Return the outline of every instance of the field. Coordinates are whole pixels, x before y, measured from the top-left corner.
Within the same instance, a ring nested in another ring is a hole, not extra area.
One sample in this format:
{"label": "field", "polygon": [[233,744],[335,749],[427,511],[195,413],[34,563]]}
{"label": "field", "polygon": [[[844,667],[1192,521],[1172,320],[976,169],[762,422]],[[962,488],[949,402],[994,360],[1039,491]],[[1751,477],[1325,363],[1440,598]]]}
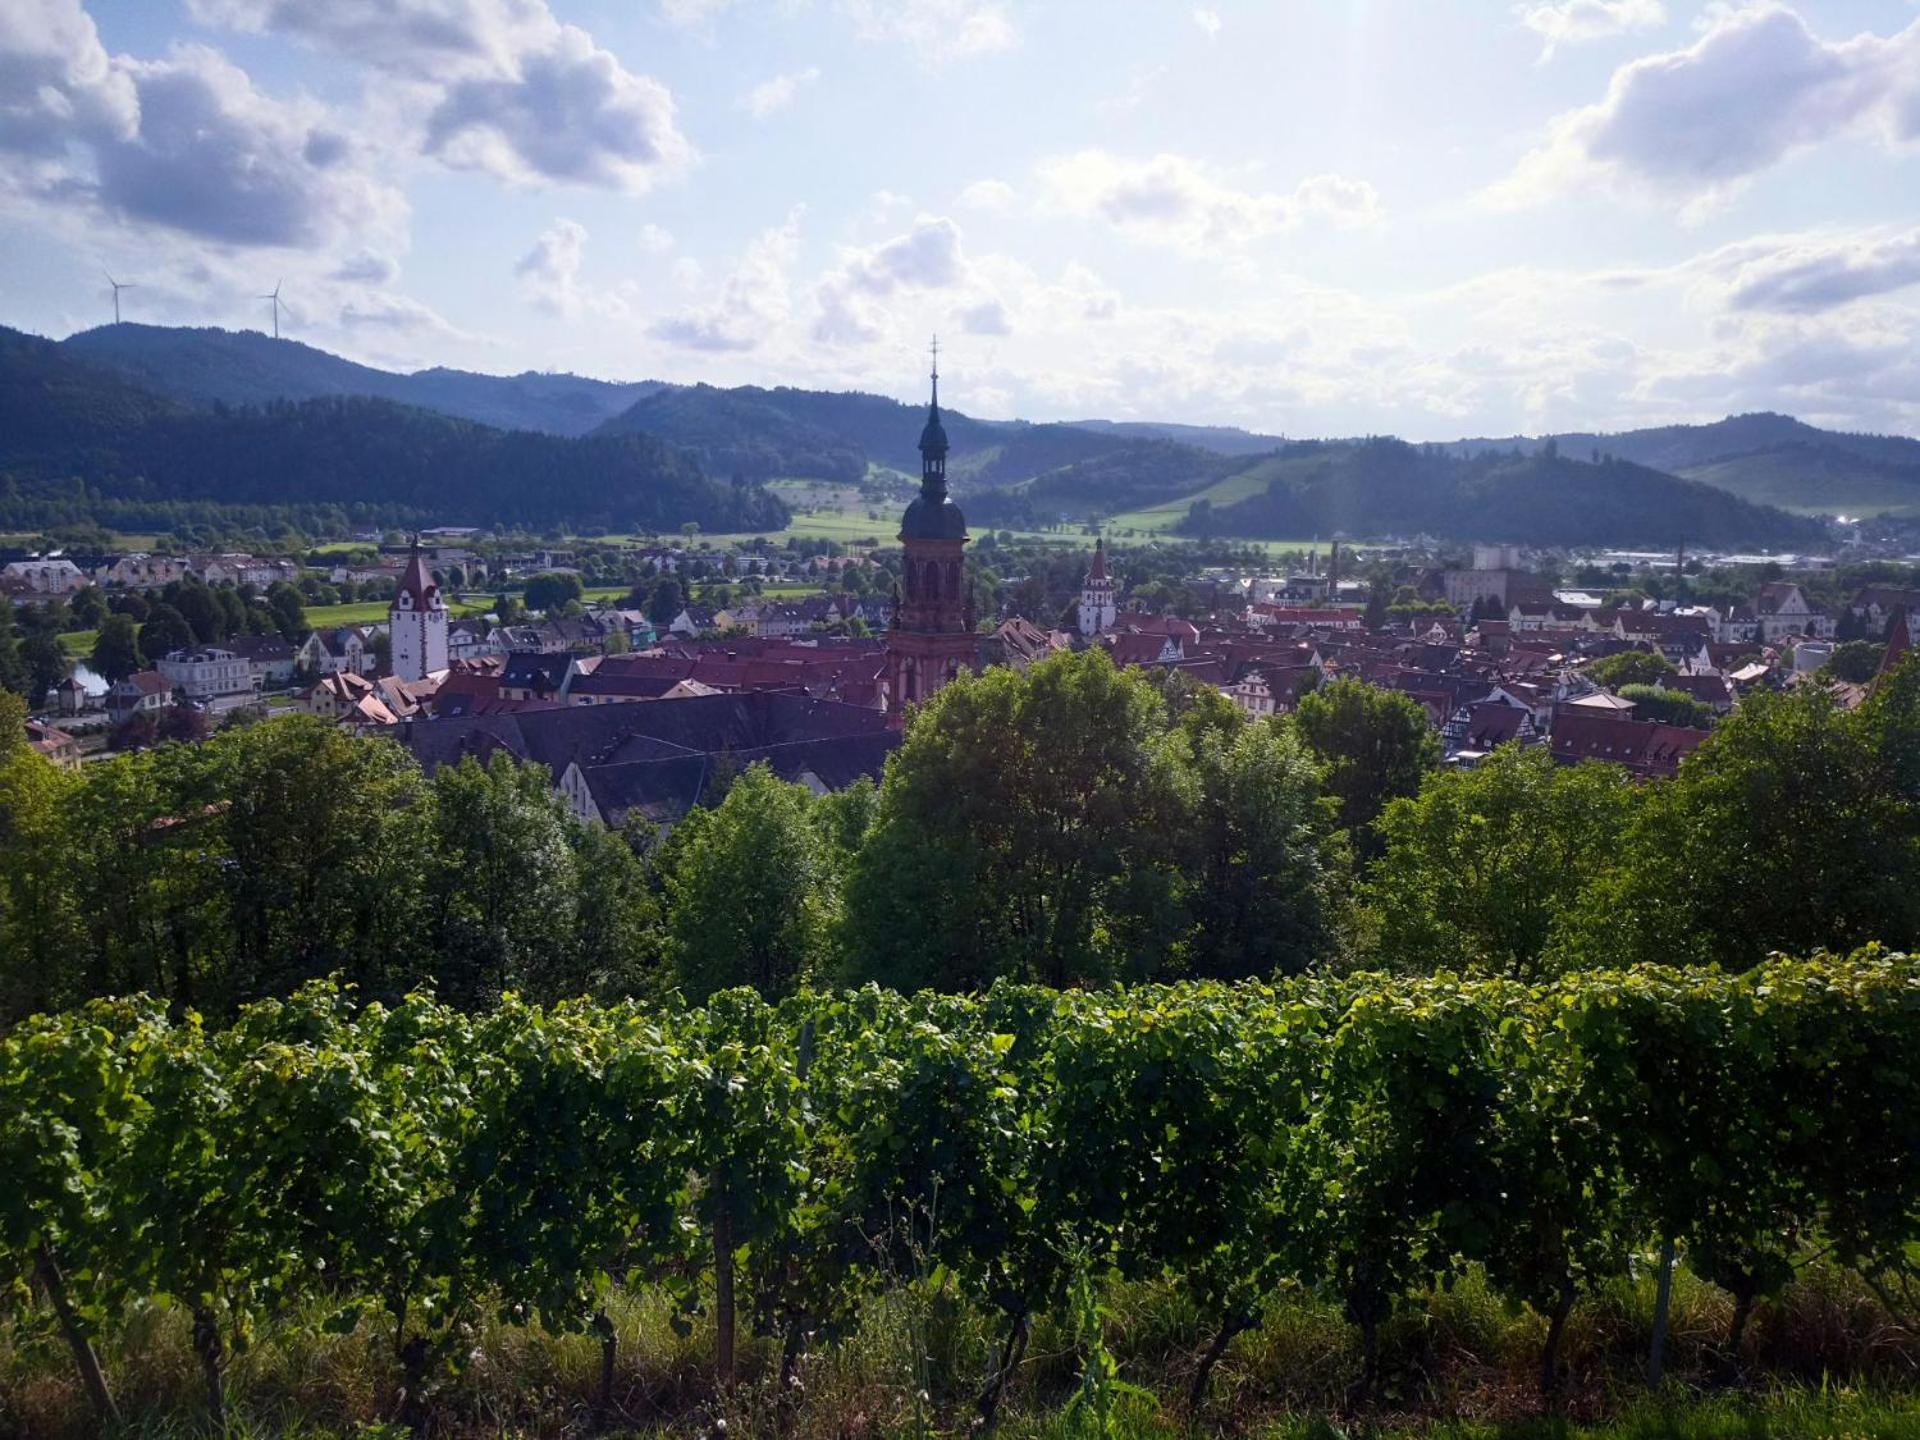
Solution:
{"label": "field", "polygon": [[[383,623],[388,619],[390,606],[388,601],[382,600],[323,606],[310,606],[305,609],[306,622],[315,629],[343,626]],[[481,601],[455,599],[449,603],[449,612],[455,619],[482,613],[491,607],[491,600]]]}

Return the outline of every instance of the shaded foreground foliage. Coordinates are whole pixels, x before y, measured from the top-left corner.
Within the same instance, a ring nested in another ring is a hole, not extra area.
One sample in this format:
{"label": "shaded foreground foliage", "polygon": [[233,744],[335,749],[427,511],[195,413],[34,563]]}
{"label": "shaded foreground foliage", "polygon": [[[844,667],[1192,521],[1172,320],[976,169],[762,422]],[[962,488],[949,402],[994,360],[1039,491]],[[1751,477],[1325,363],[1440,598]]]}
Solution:
{"label": "shaded foreground foliage", "polygon": [[[1649,967],[1529,985],[1502,979],[1356,977],[1067,993],[999,984],[976,999],[863,990],[767,1004],[749,991],[719,992],[701,1009],[504,1004],[474,1017],[422,997],[357,1010],[330,986],[251,1006],[219,1033],[135,999],[24,1022],[0,1046],[0,1239],[16,1282],[13,1326],[54,1328],[104,1413],[114,1385],[94,1346],[157,1303],[188,1316],[206,1410],[220,1415],[233,1357],[289,1326],[371,1330],[389,1349],[384,1393],[396,1418],[426,1428],[484,1325],[590,1337],[613,1384],[621,1304],[651,1293],[677,1318],[711,1317],[714,1379],[725,1393],[740,1376],[741,1335],[766,1336],[778,1404],[792,1407],[808,1357],[851,1343],[878,1306],[924,1305],[913,1347],[923,1355],[940,1306],[962,1305],[994,1339],[974,1405],[990,1421],[1039,1332],[1097,1275],[1170,1290],[1212,1342],[1191,1380],[1190,1405],[1204,1405],[1210,1365],[1293,1296],[1325,1297],[1358,1332],[1358,1396],[1390,1399],[1396,1324],[1454,1286],[1478,1285],[1539,1315],[1538,1383],[1555,1395],[1573,1302],[1624,1283],[1636,1252],[1667,1239],[1735,1302],[1720,1349],[1730,1370],[1748,1363],[1748,1317],[1815,1252],[1860,1277],[1903,1325],[1913,1320],[1910,1248],[1920,1239],[1920,974],[1906,958],[1868,949],[1850,958],[1778,959],[1747,974]],[[1103,1342],[1082,1298],[1073,1347],[1094,1379]]]}

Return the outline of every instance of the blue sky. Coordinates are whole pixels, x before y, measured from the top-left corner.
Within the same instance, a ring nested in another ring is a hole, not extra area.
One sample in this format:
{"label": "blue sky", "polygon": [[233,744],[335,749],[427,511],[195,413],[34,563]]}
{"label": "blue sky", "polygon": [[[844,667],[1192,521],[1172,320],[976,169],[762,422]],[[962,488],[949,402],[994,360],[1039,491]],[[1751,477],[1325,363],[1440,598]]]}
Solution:
{"label": "blue sky", "polygon": [[939,330],[952,403],[983,416],[1174,418],[1304,435],[1392,432],[1420,438],[1689,421],[1766,407],[1845,427],[1920,434],[1920,4],[1908,0],[1803,0],[1798,6],[1642,0],[1121,0],[5,0],[0,23],[0,322],[61,336],[111,315],[102,268],[139,284],[122,298],[130,320],[266,328],[262,293],[284,280],[284,334],[375,363],[921,392],[927,335]]}

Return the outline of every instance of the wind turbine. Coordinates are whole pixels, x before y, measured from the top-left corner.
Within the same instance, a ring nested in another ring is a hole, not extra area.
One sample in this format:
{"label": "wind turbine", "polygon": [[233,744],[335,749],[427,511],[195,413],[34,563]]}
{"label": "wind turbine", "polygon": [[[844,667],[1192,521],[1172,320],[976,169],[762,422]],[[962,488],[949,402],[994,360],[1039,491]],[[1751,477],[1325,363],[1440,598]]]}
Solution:
{"label": "wind turbine", "polygon": [[283,281],[277,280],[275,290],[269,294],[260,296],[256,298],[269,300],[273,307],[273,338],[277,341],[279,337],[278,322],[278,317],[280,305],[280,293]]}
{"label": "wind turbine", "polygon": [[115,325],[121,323],[120,302],[120,292],[124,289],[138,287],[132,282],[118,282],[107,272],[103,271],[112,289]]}

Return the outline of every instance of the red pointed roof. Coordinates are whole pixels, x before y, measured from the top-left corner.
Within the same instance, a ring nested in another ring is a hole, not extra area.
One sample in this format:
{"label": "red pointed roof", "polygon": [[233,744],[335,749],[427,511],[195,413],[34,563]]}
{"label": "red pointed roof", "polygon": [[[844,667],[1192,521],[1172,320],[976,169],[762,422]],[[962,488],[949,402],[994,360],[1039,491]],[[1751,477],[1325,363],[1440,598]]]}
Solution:
{"label": "red pointed roof", "polygon": [[397,584],[396,602],[402,594],[410,594],[413,602],[410,608],[421,611],[432,608],[438,595],[439,588],[433,578],[425,557],[416,540]]}
{"label": "red pointed roof", "polygon": [[1086,578],[1088,583],[1108,581],[1109,577],[1104,550],[1104,541],[1102,536],[1096,540],[1095,554]]}

